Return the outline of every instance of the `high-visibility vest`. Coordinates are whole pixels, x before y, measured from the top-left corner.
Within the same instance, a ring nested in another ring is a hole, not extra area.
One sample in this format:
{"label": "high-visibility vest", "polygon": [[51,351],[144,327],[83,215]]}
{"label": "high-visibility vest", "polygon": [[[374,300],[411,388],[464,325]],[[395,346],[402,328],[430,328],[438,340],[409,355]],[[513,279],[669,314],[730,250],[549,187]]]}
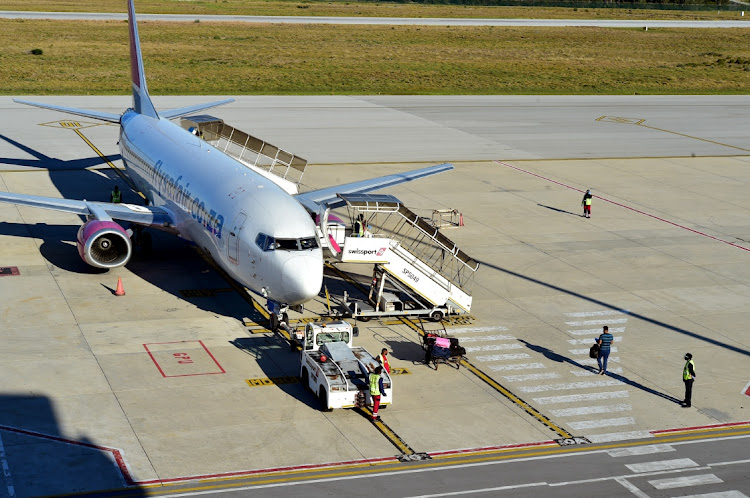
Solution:
{"label": "high-visibility vest", "polygon": [[379,389],[379,385],[380,375],[373,373],[369,374],[369,387],[371,396],[377,396],[381,395]]}
{"label": "high-visibility vest", "polygon": [[587,197],[585,200],[585,205],[590,206],[592,203],[592,199],[591,197]]}
{"label": "high-visibility vest", "polygon": [[691,374],[690,375],[689,365],[692,364],[693,368],[693,372],[695,372],[695,365],[692,359],[687,361],[684,367],[683,375],[683,379],[685,380],[689,380],[693,378]]}
{"label": "high-visibility vest", "polygon": [[113,204],[114,203],[120,203],[121,201],[121,192],[119,191],[113,191],[111,194]]}

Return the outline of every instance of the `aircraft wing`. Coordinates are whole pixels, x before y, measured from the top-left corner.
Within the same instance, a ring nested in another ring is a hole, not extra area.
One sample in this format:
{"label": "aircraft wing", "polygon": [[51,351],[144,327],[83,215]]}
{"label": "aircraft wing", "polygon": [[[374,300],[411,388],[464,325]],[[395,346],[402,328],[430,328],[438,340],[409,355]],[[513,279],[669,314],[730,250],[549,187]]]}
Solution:
{"label": "aircraft wing", "polygon": [[294,197],[309,210],[313,212],[318,212],[321,205],[326,204],[332,208],[343,206],[345,202],[336,196],[337,194],[366,193],[374,191],[430,176],[455,169],[453,165],[449,163],[442,164],[402,173],[375,178],[367,180],[340,185],[298,194]]}
{"label": "aircraft wing", "polygon": [[210,108],[234,102],[234,99],[226,99],[224,100],[211,102],[167,110],[161,111],[158,112],[159,116],[167,119],[171,119]]}
{"label": "aircraft wing", "polygon": [[98,219],[108,216],[114,219],[150,226],[158,226],[162,227],[166,224],[174,225],[174,220],[168,211],[162,208],[119,203],[113,203],[73,200],[13,193],[7,192],[0,192],[0,202],[4,202],[65,212],[79,215],[92,216]]}

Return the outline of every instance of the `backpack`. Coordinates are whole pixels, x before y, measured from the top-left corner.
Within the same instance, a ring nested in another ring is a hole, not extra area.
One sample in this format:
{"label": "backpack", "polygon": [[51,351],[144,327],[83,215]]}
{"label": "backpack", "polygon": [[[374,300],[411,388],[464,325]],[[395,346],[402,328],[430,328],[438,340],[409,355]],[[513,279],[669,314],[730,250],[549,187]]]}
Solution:
{"label": "backpack", "polygon": [[590,350],[589,355],[592,358],[598,358],[598,355],[600,350],[600,346],[597,342],[591,346]]}

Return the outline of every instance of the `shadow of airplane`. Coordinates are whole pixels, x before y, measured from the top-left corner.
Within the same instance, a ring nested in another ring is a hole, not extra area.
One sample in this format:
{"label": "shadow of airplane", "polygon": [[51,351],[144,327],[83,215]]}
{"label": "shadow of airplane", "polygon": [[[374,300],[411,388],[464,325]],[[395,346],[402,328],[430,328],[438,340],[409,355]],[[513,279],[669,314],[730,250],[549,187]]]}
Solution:
{"label": "shadow of airplane", "polygon": [[[45,169],[52,171],[60,171],[81,170],[91,167],[106,164],[106,160],[99,156],[94,156],[82,159],[68,160],[63,160],[51,157],[41,153],[38,151],[4,135],[0,134],[0,140],[2,140],[35,158],[33,159],[28,159],[0,157],[0,164],[4,164]],[[122,157],[118,154],[108,158],[110,162],[119,160]]]}
{"label": "shadow of airplane", "polygon": [[[594,373],[598,372],[598,368],[582,364],[574,360],[554,352],[548,348],[538,345],[532,344],[520,338],[519,341],[525,344],[527,348],[542,354],[547,358],[553,361],[567,363],[578,368]],[[646,386],[638,382],[621,375],[608,372],[606,375],[626,384],[646,392],[677,404],[681,404],[681,400],[667,394]]]}
{"label": "shadow of airplane", "polygon": [[[618,311],[622,311],[622,307],[617,305],[611,304],[553,284],[546,282],[494,265],[485,261],[477,260],[482,265],[508,275],[511,275],[525,280],[581,299],[605,308]],[[649,317],[644,315],[632,312],[628,312],[629,316],[639,319],[657,326],[725,349],[734,352],[750,357],[750,351],[715,339],[709,338],[682,328]]]}

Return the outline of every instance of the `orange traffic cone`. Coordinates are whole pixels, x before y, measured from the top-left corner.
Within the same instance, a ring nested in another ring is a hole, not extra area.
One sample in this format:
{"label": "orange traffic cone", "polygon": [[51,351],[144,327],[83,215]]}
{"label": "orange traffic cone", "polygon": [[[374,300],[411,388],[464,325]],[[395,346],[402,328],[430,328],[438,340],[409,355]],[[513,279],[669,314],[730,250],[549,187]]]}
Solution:
{"label": "orange traffic cone", "polygon": [[462,213],[459,213],[459,225],[460,227],[464,226],[464,222]]}
{"label": "orange traffic cone", "polygon": [[118,277],[117,287],[115,293],[116,296],[123,296],[125,295],[125,291],[124,291],[121,279],[121,277]]}

